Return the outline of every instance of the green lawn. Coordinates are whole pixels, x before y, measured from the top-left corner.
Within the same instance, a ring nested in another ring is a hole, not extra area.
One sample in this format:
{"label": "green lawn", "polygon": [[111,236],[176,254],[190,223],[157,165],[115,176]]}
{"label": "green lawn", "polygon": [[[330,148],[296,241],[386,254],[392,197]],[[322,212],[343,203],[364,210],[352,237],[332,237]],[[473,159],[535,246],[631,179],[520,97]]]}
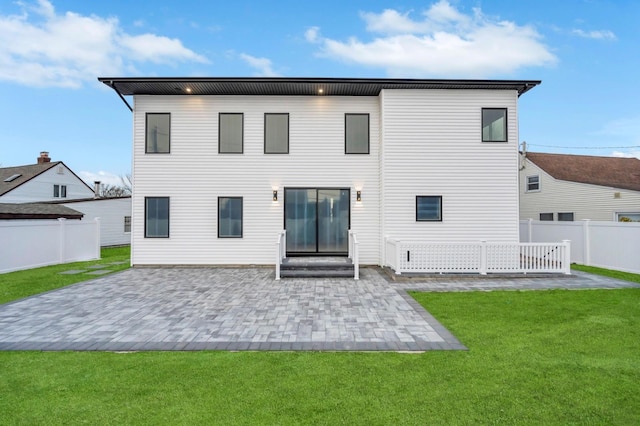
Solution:
{"label": "green lawn", "polygon": [[590,266],[581,265],[577,264],[572,264],[571,268],[576,270],[590,273],[605,276],[628,281],[633,282],[640,283],[640,274],[637,274],[602,268]]}
{"label": "green lawn", "polygon": [[579,424],[640,425],[640,289],[604,290],[449,293],[412,293],[415,298],[469,347],[469,351],[445,351],[416,354],[380,353],[279,353],[275,352],[115,353],[78,353],[0,352],[0,423],[5,424],[436,424]]}
{"label": "green lawn", "polygon": [[[95,278],[97,276],[84,273],[72,275],[59,275],[60,272],[71,270],[85,270],[89,266],[100,264],[105,266],[104,268],[115,272],[129,268],[130,250],[129,246],[124,247],[106,248],[101,249],[101,260],[70,263],[0,274],[0,304],[69,285],[75,283]],[[119,265],[107,265],[115,262],[126,262]]]}

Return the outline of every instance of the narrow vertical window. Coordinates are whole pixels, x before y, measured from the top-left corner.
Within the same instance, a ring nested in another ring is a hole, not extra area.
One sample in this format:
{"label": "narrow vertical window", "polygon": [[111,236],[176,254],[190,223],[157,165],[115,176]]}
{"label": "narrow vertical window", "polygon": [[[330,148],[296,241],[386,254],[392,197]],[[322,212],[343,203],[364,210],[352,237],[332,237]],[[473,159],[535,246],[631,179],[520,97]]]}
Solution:
{"label": "narrow vertical window", "polygon": [[53,197],[55,198],[59,198],[60,196],[60,185],[55,184],[54,186],[53,184]]}
{"label": "narrow vertical window", "polygon": [[146,132],[145,153],[170,153],[170,119],[171,115],[168,113],[146,113]]}
{"label": "narrow vertical window", "polygon": [[264,152],[267,154],[289,154],[289,113],[265,113],[264,118]]}
{"label": "narrow vertical window", "polygon": [[353,114],[347,113],[345,116],[345,154],[369,154],[370,149],[369,140],[369,114]]}
{"label": "narrow vertical window", "polygon": [[145,238],[169,238],[169,197],[145,197]]}
{"label": "narrow vertical window", "polygon": [[507,142],[507,108],[482,108],[482,142]]}
{"label": "narrow vertical window", "polygon": [[66,198],[67,196],[67,186],[65,185],[61,185],[60,188],[60,197],[62,198]]}
{"label": "narrow vertical window", "polygon": [[243,113],[219,113],[219,153],[243,153]]}
{"label": "narrow vertical window", "polygon": [[124,216],[124,232],[126,233],[130,233],[131,231],[131,216]]}
{"label": "narrow vertical window", "polygon": [[243,235],[243,201],[242,197],[218,197],[218,238],[241,238]]}
{"label": "narrow vertical window", "polygon": [[416,196],[416,221],[442,221],[442,196]]}

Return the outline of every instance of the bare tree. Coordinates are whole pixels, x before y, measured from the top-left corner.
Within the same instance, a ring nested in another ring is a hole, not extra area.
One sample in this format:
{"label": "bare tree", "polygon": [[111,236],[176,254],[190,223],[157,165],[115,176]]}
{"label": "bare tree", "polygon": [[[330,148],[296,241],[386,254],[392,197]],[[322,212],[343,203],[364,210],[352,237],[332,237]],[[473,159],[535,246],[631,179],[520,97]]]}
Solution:
{"label": "bare tree", "polygon": [[128,196],[132,194],[132,188],[131,175],[127,174],[120,177],[121,185],[112,185],[106,184],[101,186],[100,191],[100,197],[103,198],[119,197]]}

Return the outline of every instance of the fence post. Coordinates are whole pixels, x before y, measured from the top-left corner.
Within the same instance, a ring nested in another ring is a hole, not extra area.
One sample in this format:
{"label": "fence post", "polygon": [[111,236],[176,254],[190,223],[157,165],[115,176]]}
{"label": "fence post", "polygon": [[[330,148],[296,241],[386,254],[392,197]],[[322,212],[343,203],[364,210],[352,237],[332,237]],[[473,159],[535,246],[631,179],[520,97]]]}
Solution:
{"label": "fence post", "polygon": [[534,219],[530,218],[528,220],[528,240],[527,242],[531,243],[533,239],[533,220]]}
{"label": "fence post", "polygon": [[584,219],[583,222],[583,258],[585,266],[590,266],[590,223],[590,219]]}
{"label": "fence post", "polygon": [[101,259],[101,217],[97,217],[93,220],[95,221],[96,229],[96,254],[95,252],[96,259]]}
{"label": "fence post", "polygon": [[564,248],[563,269],[563,273],[567,275],[571,274],[570,270],[571,258],[570,250],[571,248],[571,241],[569,240],[562,240],[562,241]]}
{"label": "fence post", "polygon": [[65,242],[66,236],[66,218],[58,218],[59,228],[59,259],[60,263],[64,263],[66,258],[65,252],[66,250],[66,246]]}
{"label": "fence post", "polygon": [[399,275],[401,274],[401,250],[400,252],[401,247],[401,243],[400,241],[396,241],[396,257],[395,261],[396,267],[396,274]]}
{"label": "fence post", "polygon": [[481,248],[481,250],[480,257],[481,255],[480,264],[480,274],[482,275],[486,275],[487,273],[487,241],[485,240],[481,240],[480,244]]}

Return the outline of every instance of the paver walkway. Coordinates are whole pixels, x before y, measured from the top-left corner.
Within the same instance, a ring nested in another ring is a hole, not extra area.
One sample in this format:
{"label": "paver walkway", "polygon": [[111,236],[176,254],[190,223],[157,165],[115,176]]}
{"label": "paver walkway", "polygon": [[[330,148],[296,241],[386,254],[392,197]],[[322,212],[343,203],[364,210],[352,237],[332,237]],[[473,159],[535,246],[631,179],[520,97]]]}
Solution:
{"label": "paver walkway", "polygon": [[119,351],[154,350],[300,350],[415,351],[466,348],[404,291],[408,288],[429,291],[462,291],[504,288],[615,288],[640,286],[622,281],[582,274],[573,277],[501,279],[429,279],[422,282],[390,282],[375,269],[361,269],[361,280],[343,279],[293,279],[274,281],[271,268],[161,268],[157,269],[135,268],[0,306],[0,350],[96,350]]}

